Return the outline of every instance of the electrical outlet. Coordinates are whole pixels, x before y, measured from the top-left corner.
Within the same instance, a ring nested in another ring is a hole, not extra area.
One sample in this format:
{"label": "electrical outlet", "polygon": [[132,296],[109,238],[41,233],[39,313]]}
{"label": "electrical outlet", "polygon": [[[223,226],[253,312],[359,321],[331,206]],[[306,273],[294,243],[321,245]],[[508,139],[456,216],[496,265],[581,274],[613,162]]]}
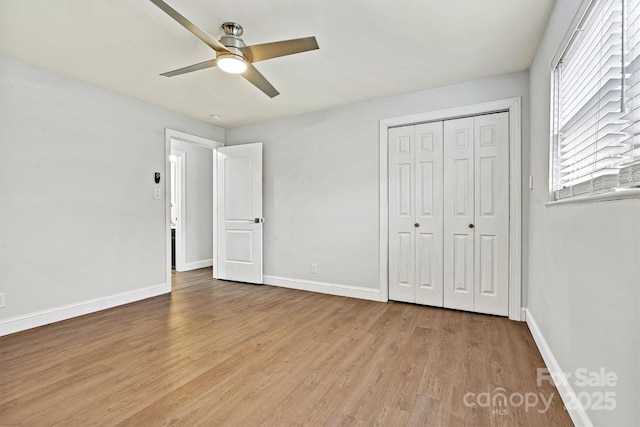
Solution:
{"label": "electrical outlet", "polygon": [[160,199],[161,197],[161,192],[160,188],[155,188],[154,191],[154,199]]}
{"label": "electrical outlet", "polygon": [[317,274],[318,272],[318,265],[315,263],[311,263],[310,270],[312,274]]}
{"label": "electrical outlet", "polygon": [[5,298],[5,293],[0,293],[0,308],[4,308],[5,306],[6,301]]}

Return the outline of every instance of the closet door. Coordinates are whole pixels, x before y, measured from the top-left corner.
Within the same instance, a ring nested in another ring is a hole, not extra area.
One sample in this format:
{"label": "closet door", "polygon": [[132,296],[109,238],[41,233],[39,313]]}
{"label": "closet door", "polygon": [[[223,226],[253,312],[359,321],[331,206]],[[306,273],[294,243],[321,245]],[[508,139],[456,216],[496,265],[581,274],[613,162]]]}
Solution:
{"label": "closet door", "polygon": [[438,306],[443,304],[442,288],[443,284],[443,215],[442,205],[443,195],[442,169],[443,143],[442,122],[437,122],[390,129],[389,134],[389,288],[389,298],[393,300]]}
{"label": "closet door", "polygon": [[474,153],[474,118],[469,118],[444,121],[444,186],[445,190],[444,203],[444,307],[472,311],[474,307],[474,167],[475,160]]}
{"label": "closet door", "polygon": [[442,307],[443,303],[443,122],[415,125],[415,224],[420,225],[415,230],[416,284],[415,293],[415,303]]}
{"label": "closet door", "polygon": [[474,117],[475,149],[475,250],[475,288],[474,311],[484,313],[508,316],[509,246],[509,159],[508,112]]}
{"label": "closet door", "polygon": [[415,130],[413,125],[389,129],[389,252],[389,299],[406,302],[415,302],[415,180],[414,175],[415,163],[414,154]]}
{"label": "closet door", "polygon": [[444,180],[445,184],[444,211],[444,307],[505,316],[508,315],[509,229],[509,164],[508,113],[497,113],[475,117],[445,121],[444,128]]}
{"label": "closet door", "polygon": [[509,231],[509,166],[508,113],[498,113],[480,116],[389,129],[389,299],[393,300],[507,316],[508,312]]}

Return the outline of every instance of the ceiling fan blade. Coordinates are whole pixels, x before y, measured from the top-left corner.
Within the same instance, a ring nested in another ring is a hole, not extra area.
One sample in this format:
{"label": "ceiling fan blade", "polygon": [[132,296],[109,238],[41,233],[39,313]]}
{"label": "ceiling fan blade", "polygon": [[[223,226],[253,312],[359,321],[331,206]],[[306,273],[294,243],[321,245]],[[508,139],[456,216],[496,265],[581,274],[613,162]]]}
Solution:
{"label": "ceiling fan blade", "polygon": [[315,37],[302,38],[289,40],[242,47],[239,49],[246,55],[247,55],[251,62],[256,62],[269,59],[303,52],[312,50],[319,49],[317,42]]}
{"label": "ceiling fan blade", "polygon": [[271,98],[272,98],[280,94],[268,81],[252,64],[248,64],[248,68],[242,75],[243,77]]}
{"label": "ceiling fan blade", "polygon": [[161,76],[170,77],[191,72],[213,67],[216,66],[216,59],[212,59],[196,64],[178,69],[160,74]]}
{"label": "ceiling fan blade", "polygon": [[162,0],[149,0],[189,31],[217,52],[222,53],[227,53],[230,51],[217,40],[196,25],[178,12]]}

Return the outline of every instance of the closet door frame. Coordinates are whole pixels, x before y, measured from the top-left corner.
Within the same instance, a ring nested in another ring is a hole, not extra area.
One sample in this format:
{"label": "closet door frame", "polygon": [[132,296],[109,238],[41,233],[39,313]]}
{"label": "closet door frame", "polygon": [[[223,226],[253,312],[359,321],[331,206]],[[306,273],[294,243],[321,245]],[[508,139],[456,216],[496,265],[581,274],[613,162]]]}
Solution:
{"label": "closet door frame", "polygon": [[521,97],[507,99],[440,110],[383,119],[379,122],[379,182],[380,202],[379,206],[380,230],[379,240],[380,286],[383,300],[388,302],[389,288],[388,266],[389,252],[389,234],[388,211],[389,205],[388,182],[388,128],[435,121],[455,119],[469,116],[501,112],[509,112],[509,195],[510,199],[509,218],[509,319],[519,321],[525,321],[525,315],[521,300],[522,292],[521,272],[522,268],[522,251],[521,242],[522,220],[521,129]]}

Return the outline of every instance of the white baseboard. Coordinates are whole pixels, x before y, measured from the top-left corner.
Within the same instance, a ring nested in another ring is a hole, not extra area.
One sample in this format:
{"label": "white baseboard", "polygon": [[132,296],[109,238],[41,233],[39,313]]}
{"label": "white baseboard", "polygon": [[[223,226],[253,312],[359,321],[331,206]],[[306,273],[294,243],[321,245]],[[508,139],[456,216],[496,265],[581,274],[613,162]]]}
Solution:
{"label": "white baseboard", "polygon": [[373,289],[348,285],[330,283],[297,279],[275,276],[264,275],[263,279],[265,284],[293,289],[309,291],[327,294],[370,300],[382,302],[386,302],[379,289]]}
{"label": "white baseboard", "polygon": [[103,297],[27,314],[6,319],[0,320],[0,336],[6,335],[37,327],[56,322],[91,313],[163,294],[168,293],[167,286],[165,283]]}
{"label": "white baseboard", "polygon": [[183,272],[184,272],[213,266],[213,260],[211,259],[206,259],[208,260],[203,260],[187,263],[184,264],[184,269],[178,271]]}
{"label": "white baseboard", "polygon": [[569,404],[569,402],[578,402],[577,397],[569,382],[551,350],[536,322],[530,310],[526,309],[526,322],[550,374],[557,378],[563,378],[556,383],[556,387],[575,426],[593,427],[593,425],[584,409],[576,405]]}

